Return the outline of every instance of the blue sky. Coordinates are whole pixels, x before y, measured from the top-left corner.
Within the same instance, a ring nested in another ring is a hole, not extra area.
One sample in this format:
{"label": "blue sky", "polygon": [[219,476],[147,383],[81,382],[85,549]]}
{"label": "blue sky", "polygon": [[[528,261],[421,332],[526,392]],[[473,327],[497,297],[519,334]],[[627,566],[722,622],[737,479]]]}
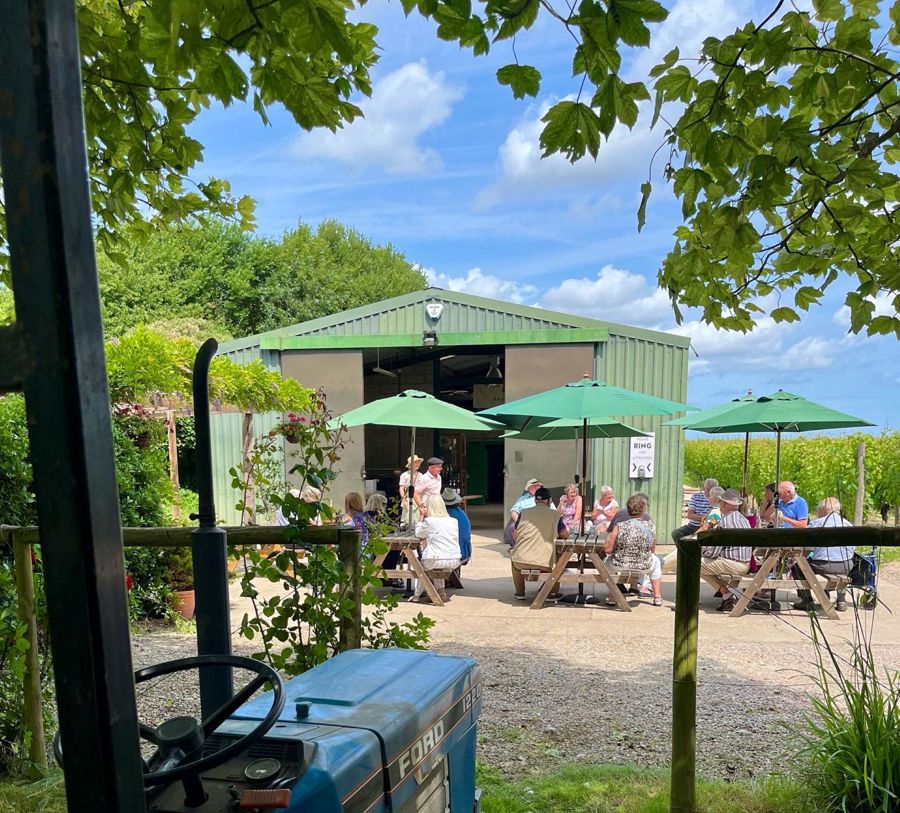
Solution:
{"label": "blue sky", "polygon": [[[638,236],[635,214],[651,156],[663,134],[649,131],[646,109],[633,132],[617,131],[595,161],[588,159],[573,166],[557,157],[541,161],[538,145],[539,119],[550,103],[579,90],[571,75],[572,42],[559,25],[545,16],[515,44],[519,62],[535,64],[545,77],[538,100],[518,101],[494,79],[497,68],[514,60],[508,41],[480,59],[436,38],[433,23],[414,16],[405,19],[398,1],[373,0],[358,15],[379,25],[382,56],[374,71],[374,96],[357,100],[367,116],[338,133],[301,131],[283,110],[272,110],[271,126],[265,128],[249,107],[213,109],[202,114],[192,133],[206,145],[204,172],[231,180],[234,193],[256,198],[259,233],[274,236],[299,224],[334,218],[380,243],[390,243],[425,270],[434,285],[633,325],[673,331],[693,337],[688,400],[703,408],[752,390],[759,395],[783,388],[895,430],[900,424],[900,348],[895,338],[850,336],[842,302],[849,284],[833,286],[816,309],[805,315],[801,324],[777,325],[764,316],[750,335],[712,330],[688,309],[685,324],[677,327],[666,297],[656,286],[655,271],[673,243],[672,233],[680,220],[679,206],[656,172],[646,227]],[[654,30],[652,50],[633,54],[625,69],[635,80],[676,44],[686,56],[706,36],[728,34],[745,21],[754,4],[714,0],[662,0],[671,12],[668,21]],[[887,296],[875,302],[880,312],[888,312]],[[772,5],[756,1],[757,12]]]}

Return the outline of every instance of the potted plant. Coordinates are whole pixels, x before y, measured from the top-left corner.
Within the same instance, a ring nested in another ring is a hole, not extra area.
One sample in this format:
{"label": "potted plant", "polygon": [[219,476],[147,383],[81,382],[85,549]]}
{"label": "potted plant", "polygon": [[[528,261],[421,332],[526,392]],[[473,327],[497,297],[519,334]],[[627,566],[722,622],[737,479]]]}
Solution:
{"label": "potted plant", "polygon": [[294,413],[289,413],[286,420],[273,427],[270,433],[271,436],[282,435],[287,442],[296,444],[300,442],[303,436],[303,432],[309,429],[309,421],[307,417],[298,415]]}
{"label": "potted plant", "polygon": [[195,603],[191,548],[187,547],[168,548],[166,559],[169,573],[169,585],[172,591],[172,609],[186,619],[190,620],[194,617]]}

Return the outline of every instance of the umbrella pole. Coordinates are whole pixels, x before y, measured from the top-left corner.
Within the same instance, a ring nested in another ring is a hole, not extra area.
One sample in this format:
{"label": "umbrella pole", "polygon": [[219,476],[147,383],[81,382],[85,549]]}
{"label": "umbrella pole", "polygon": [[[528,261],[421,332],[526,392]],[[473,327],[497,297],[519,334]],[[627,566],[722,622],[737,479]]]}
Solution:
{"label": "umbrella pole", "polygon": [[780,458],[781,436],[781,431],[776,429],[776,490],[780,483]]}
{"label": "umbrella pole", "polygon": [[418,468],[415,464],[415,450],[416,428],[412,426],[411,431],[410,469],[410,485],[407,496],[408,498],[408,525],[412,528],[414,498],[415,482],[416,476],[418,472]]}
{"label": "umbrella pole", "polygon": [[743,493],[744,497],[747,497],[749,493],[748,486],[748,470],[749,448],[749,439],[750,433],[746,431],[745,436],[744,452],[743,467]]}
{"label": "umbrella pole", "polygon": [[588,421],[584,418],[583,422],[582,445],[583,443],[582,453],[581,482],[582,505],[579,517],[579,534],[584,535],[584,522],[586,491],[587,448],[587,427]]}

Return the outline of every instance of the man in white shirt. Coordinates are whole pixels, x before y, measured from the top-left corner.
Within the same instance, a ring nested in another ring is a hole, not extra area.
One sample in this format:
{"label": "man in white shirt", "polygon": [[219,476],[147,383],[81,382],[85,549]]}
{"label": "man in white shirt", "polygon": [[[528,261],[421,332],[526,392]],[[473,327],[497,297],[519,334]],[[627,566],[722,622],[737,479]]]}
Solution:
{"label": "man in white shirt", "polygon": [[[855,550],[853,546],[816,548],[809,557],[809,563],[814,573],[821,575],[848,575],[852,567]],[[841,503],[836,497],[828,497],[820,502],[817,509],[817,518],[809,523],[809,527],[852,527],[852,523],[841,515]],[[796,610],[809,611],[816,609],[809,590],[798,590],[799,601],[793,605]],[[845,591],[841,590],[837,594],[836,611],[846,611]],[[793,572],[794,578],[805,578],[799,568],[795,566]]]}
{"label": "man in white shirt", "polygon": [[443,461],[435,456],[428,459],[426,472],[417,476],[415,480],[414,495],[414,500],[419,509],[420,513],[424,514],[424,504],[429,496],[439,497],[443,489],[441,476]]}

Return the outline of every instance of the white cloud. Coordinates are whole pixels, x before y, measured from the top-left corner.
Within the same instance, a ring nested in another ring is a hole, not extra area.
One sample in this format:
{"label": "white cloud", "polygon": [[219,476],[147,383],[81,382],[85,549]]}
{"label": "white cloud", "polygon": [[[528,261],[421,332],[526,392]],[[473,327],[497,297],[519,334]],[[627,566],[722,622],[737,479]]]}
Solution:
{"label": "white cloud", "polygon": [[436,151],[418,143],[421,136],[447,120],[455,103],[464,95],[462,89],[448,84],[442,72],[430,73],[423,61],[407,64],[376,82],[371,98],[358,103],[366,115],[334,133],[322,129],[301,135],[296,144],[296,153],[304,157],[319,157],[335,160],[357,169],[373,166],[380,167],[393,175],[421,175],[441,169],[441,158]]}
{"label": "white cloud", "polygon": [[794,344],[785,355],[789,358],[792,369],[823,369],[833,366],[840,349],[839,342],[810,336]]}
{"label": "white cloud", "polygon": [[[873,313],[873,317],[885,315],[892,316],[897,315],[897,311],[894,307],[892,301],[895,295],[889,292],[882,292],[875,297],[873,301],[875,308]],[[844,304],[839,310],[834,313],[833,318],[834,323],[846,329],[850,328],[850,308]]]}
{"label": "white cloud", "polygon": [[784,344],[783,339],[787,328],[778,324],[770,317],[764,317],[755,322],[754,329],[746,333],[719,329],[698,320],[692,320],[670,329],[672,333],[690,337],[692,346],[702,359],[721,361],[727,355],[730,368],[735,366],[750,367],[763,365],[783,349]]}
{"label": "white cloud", "polygon": [[673,321],[673,311],[667,295],[641,275],[605,265],[593,279],[583,278],[570,278],[547,290],[542,298],[542,305],[547,308],[625,324],[655,326]]}
{"label": "white cloud", "polygon": [[[647,117],[643,116],[633,132],[624,127],[616,128],[608,142],[602,142],[596,162],[588,156],[573,164],[557,153],[542,159],[539,137],[544,125],[541,120],[554,101],[546,100],[530,107],[523,120],[510,130],[498,151],[500,178],[493,184],[482,190],[476,201],[478,206],[487,208],[510,196],[539,195],[553,189],[577,187],[589,188],[596,191],[599,184],[635,177],[636,173],[646,172],[650,156],[662,136],[650,132],[646,124]],[[643,111],[650,110],[646,105],[642,105]]]}
{"label": "white cloud", "polygon": [[450,290],[503,300],[520,304],[533,299],[538,293],[538,289],[533,285],[506,280],[493,275],[484,275],[479,267],[470,269],[464,277],[452,277],[429,268],[422,269],[426,276],[429,285]]}
{"label": "white cloud", "polygon": [[631,81],[646,81],[650,69],[661,61],[664,56],[677,46],[681,57],[692,57],[699,54],[703,40],[708,37],[723,37],[734,32],[737,27],[746,22],[749,10],[747,4],[735,3],[731,0],[680,0],[671,7],[668,18],[660,25],[652,28],[650,49],[640,50],[628,69],[628,75]]}
{"label": "white cloud", "polygon": [[[632,131],[619,123],[608,141],[602,142],[596,161],[588,156],[573,164],[558,154],[541,159],[539,136],[544,126],[541,120],[556,99],[546,99],[531,106],[521,122],[510,130],[498,151],[500,179],[480,192],[476,204],[487,209],[506,198],[523,195],[538,196],[557,189],[585,188],[596,191],[599,185],[633,178],[635,191],[641,177],[646,175],[652,154],[663,140],[662,129],[650,130],[652,103],[640,103],[638,121]],[[648,82],[648,71],[677,45],[682,56],[693,56],[699,53],[702,42],[707,36],[724,36],[731,33],[746,20],[747,8],[727,0],[680,0],[672,7],[666,22],[653,28],[650,50],[640,50],[625,72],[629,80]]]}

